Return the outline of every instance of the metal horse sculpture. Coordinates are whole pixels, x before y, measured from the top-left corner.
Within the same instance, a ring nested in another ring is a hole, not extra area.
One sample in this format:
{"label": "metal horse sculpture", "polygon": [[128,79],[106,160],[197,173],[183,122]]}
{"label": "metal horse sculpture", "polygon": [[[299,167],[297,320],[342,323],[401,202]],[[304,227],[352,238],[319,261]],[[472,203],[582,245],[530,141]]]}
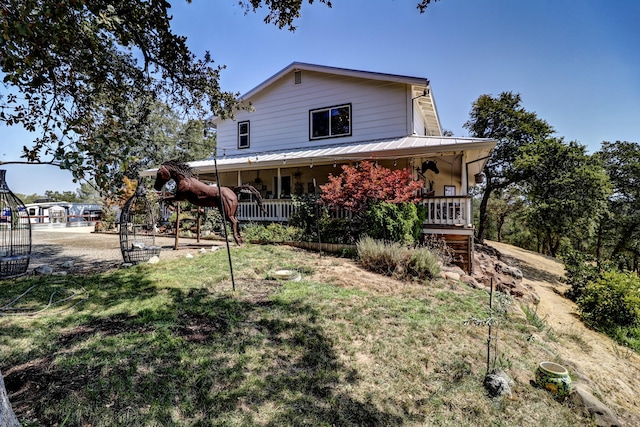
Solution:
{"label": "metal horse sculpture", "polygon": [[261,210],[266,213],[262,203],[261,194],[252,185],[244,185],[233,188],[208,185],[198,180],[190,166],[175,160],[170,160],[163,163],[157,171],[154,189],[159,192],[165,184],[172,179],[176,182],[175,193],[171,196],[163,197],[164,201],[187,201],[197,206],[204,207],[214,207],[219,208],[221,212],[232,225],[234,239],[237,244],[242,244],[244,239],[240,236],[237,216],[238,200],[236,192],[248,192],[254,195]]}

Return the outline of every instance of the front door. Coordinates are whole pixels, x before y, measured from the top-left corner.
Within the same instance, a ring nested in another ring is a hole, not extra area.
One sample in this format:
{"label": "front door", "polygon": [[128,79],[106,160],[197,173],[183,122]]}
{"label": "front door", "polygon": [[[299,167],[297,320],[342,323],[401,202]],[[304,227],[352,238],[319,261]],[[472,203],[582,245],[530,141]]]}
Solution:
{"label": "front door", "polygon": [[[286,197],[290,197],[291,193],[291,177],[289,176],[281,176],[280,179],[281,180],[280,193],[278,196],[280,198]],[[276,175],[274,178],[274,188],[277,189],[278,187],[278,178]]]}

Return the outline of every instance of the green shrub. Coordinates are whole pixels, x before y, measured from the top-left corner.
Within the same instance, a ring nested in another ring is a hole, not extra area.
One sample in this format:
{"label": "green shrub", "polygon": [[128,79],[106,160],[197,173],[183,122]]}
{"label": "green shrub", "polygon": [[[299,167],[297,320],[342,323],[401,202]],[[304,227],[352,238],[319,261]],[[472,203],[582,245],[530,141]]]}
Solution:
{"label": "green shrub", "polygon": [[439,274],[440,270],[440,266],[438,257],[435,253],[424,247],[420,247],[412,250],[409,258],[407,261],[407,275],[423,280],[431,280]]}
{"label": "green shrub", "polygon": [[386,202],[376,202],[370,204],[364,214],[361,228],[366,234],[372,238],[404,243],[413,243],[415,238],[414,230],[416,225],[419,221],[416,204],[410,203],[403,203],[397,204]]}
{"label": "green shrub", "polygon": [[327,207],[317,203],[319,199],[316,195],[304,195],[302,196],[293,196],[292,203],[294,208],[293,213],[289,219],[288,224],[300,230],[299,239],[305,241],[320,241],[327,243],[354,244],[359,233],[359,227],[358,222],[348,218],[332,218],[329,214]]}
{"label": "green shrub", "polygon": [[357,254],[361,265],[365,268],[374,272],[401,279],[410,279],[429,280],[435,277],[440,271],[438,256],[424,247],[414,248],[408,247],[396,242],[390,243],[385,243],[367,236],[360,239],[357,244]]}
{"label": "green shrub", "polygon": [[359,233],[359,226],[357,222],[347,218],[332,218],[328,216],[322,218],[320,225],[321,242],[329,243],[350,244],[356,243]]}
{"label": "green shrub", "polygon": [[222,232],[223,225],[224,221],[220,212],[218,208],[206,208],[203,210],[203,214],[201,214],[201,230],[204,231],[218,232]]}
{"label": "green shrub", "polygon": [[602,274],[602,276],[594,281],[587,284],[582,291],[581,296],[576,300],[582,318],[588,325],[596,329],[610,332],[619,327],[631,328],[640,326],[640,277],[634,274],[611,271]]}
{"label": "green shrub", "polygon": [[618,327],[611,331],[608,331],[607,334],[613,339],[619,343],[633,350],[638,353],[640,353],[640,326],[636,326],[634,327]]}
{"label": "green shrub", "polygon": [[288,221],[289,225],[296,227],[301,231],[301,240],[316,241],[318,238],[319,225],[322,219],[326,214],[326,208],[318,204],[318,197],[314,195],[309,194],[300,196],[292,196],[293,211]]}
{"label": "green shrub", "polygon": [[294,196],[292,200],[294,211],[287,223],[300,229],[300,239],[307,241],[320,241],[330,243],[354,244],[363,233],[373,238],[404,243],[412,243],[420,239],[422,231],[422,225],[426,216],[426,207],[422,207],[412,203],[401,203],[397,204],[377,201],[369,204],[365,212],[352,218],[332,218],[326,205],[318,204],[319,197],[312,195]]}
{"label": "green shrub", "polygon": [[299,240],[300,232],[296,227],[283,225],[278,223],[272,223],[267,225],[257,224],[249,224],[243,228],[243,235],[246,241],[258,241],[262,243],[279,243],[289,241],[294,241]]}
{"label": "green shrub", "polygon": [[596,280],[600,277],[597,265],[583,253],[579,251],[571,250],[565,253],[562,258],[565,269],[566,282],[570,287],[565,294],[571,300],[576,301],[580,298],[587,284]]}

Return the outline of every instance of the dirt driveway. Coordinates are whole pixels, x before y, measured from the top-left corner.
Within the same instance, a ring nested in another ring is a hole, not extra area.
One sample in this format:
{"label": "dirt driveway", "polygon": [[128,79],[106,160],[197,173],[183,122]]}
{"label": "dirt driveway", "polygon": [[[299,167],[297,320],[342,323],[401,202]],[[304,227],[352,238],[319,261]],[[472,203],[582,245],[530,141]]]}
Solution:
{"label": "dirt driveway", "polygon": [[[120,248],[119,234],[101,233],[95,233],[93,227],[68,227],[61,228],[32,229],[32,249],[29,267],[29,272],[42,265],[48,265],[56,271],[64,271],[75,274],[81,273],[106,271],[120,266],[124,262]],[[174,250],[175,241],[174,237],[156,237],[156,244],[162,248],[160,259],[170,259],[184,256],[189,253],[194,253],[202,247],[208,249],[212,246],[222,246],[225,242],[215,241],[204,241],[197,245],[194,239],[179,239],[179,250]]]}

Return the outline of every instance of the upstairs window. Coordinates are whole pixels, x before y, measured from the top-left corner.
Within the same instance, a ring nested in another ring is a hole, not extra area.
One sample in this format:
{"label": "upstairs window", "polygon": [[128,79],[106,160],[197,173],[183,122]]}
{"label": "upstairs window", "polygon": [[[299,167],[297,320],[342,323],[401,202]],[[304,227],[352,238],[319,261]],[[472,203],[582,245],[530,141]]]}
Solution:
{"label": "upstairs window", "polygon": [[313,110],[310,111],[310,139],[318,139],[336,137],[347,136],[351,136],[351,104],[337,106]]}
{"label": "upstairs window", "polygon": [[246,148],[250,148],[250,130],[249,121],[238,122],[238,149]]}

